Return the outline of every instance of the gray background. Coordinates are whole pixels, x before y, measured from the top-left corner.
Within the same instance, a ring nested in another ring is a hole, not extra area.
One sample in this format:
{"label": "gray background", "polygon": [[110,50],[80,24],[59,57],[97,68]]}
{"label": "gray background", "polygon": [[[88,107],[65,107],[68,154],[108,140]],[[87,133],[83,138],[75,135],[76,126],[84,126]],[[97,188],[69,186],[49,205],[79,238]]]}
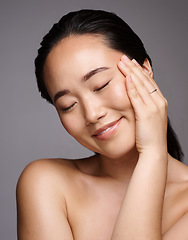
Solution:
{"label": "gray background", "polygon": [[89,8],[102,9],[113,11],[122,17],[136,31],[143,41],[148,52],[153,60],[155,74],[155,78],[167,99],[169,103],[169,114],[171,118],[173,126],[177,133],[185,153],[185,162],[188,163],[188,129],[186,125],[188,113],[188,99],[187,95],[188,85],[187,81],[188,75],[188,67],[187,63],[188,49],[188,32],[187,28],[188,20],[188,4],[186,0],[179,1],[165,0],[161,1],[151,0],[127,0],[113,1],[107,0],[93,1],[75,0],[63,1],[57,0],[19,1],[1,0],[0,5],[0,24],[1,28],[0,37],[0,149],[1,156],[0,165],[0,239],[16,239],[16,208],[15,195],[16,183],[20,174],[23,169],[29,162],[39,158],[66,157],[74,158],[85,156],[91,154],[69,137],[61,126],[54,108],[41,99],[38,93],[35,81],[33,61],[40,42],[43,36],[47,32],[54,22],[58,21],[62,15],[70,11],[82,8]]}

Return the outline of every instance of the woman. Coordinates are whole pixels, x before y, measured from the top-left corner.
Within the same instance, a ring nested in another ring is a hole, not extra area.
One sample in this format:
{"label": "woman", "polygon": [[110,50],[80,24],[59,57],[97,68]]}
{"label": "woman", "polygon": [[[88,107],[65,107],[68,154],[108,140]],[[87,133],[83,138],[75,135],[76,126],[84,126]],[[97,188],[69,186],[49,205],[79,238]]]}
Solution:
{"label": "woman", "polygon": [[127,24],[114,14],[103,11],[89,10],[82,10],[65,15],[50,31],[44,38],[35,61],[37,82],[42,96],[55,106],[63,126],[82,145],[96,153],[90,157],[82,159],[44,159],[33,162],[26,167],[19,180],[17,188],[18,222],[18,240],[26,239],[45,240],[57,239],[76,240],[109,240],[142,239],[146,240],[175,239],[188,239],[188,167],[175,159],[181,160],[182,152],[178,142],[167,118],[167,102],[153,78],[151,60],[138,36],[133,32]]}

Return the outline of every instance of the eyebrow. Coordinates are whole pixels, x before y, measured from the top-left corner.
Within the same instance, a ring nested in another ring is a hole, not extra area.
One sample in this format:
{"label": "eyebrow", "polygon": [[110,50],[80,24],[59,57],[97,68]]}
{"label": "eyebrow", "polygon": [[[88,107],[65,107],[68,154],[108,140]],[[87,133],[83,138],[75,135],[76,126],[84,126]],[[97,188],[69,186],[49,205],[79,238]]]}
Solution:
{"label": "eyebrow", "polygon": [[[97,68],[93,70],[92,70],[85,75],[82,80],[85,81],[89,80],[91,77],[98,73],[109,69],[109,67],[101,67]],[[62,90],[58,92],[54,95],[53,99],[54,105],[58,99],[63,96],[70,93],[70,90],[66,89]]]}
{"label": "eyebrow", "polygon": [[70,91],[66,89],[61,91],[60,91],[56,93],[53,99],[54,105],[58,99],[63,96],[69,93],[70,93]]}
{"label": "eyebrow", "polygon": [[92,77],[94,75],[98,73],[109,69],[109,67],[100,67],[98,68],[97,68],[93,70],[92,70],[86,74],[83,78],[84,81],[86,81]]}

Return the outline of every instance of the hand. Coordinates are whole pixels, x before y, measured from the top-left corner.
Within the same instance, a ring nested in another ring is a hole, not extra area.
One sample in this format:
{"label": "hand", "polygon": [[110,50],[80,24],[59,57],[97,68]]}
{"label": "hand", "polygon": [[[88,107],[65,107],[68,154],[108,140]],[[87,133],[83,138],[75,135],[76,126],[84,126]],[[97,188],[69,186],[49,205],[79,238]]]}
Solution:
{"label": "hand", "polygon": [[[163,151],[163,150],[167,152],[167,105],[168,107],[167,101],[162,94],[159,88],[155,82],[139,64],[133,58],[132,62],[127,56],[123,56],[119,64],[118,63],[119,68],[126,78],[126,83],[127,93],[134,110],[135,114],[136,126],[136,146],[140,155],[144,152],[151,152],[151,150],[153,155],[154,152]],[[152,92],[154,89],[158,89],[156,91]]]}

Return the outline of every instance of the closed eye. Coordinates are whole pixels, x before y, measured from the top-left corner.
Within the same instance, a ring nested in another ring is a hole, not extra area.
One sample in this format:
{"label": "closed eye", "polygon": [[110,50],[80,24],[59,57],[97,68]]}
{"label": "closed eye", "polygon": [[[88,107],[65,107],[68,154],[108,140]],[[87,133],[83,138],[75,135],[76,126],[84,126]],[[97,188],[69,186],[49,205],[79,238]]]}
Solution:
{"label": "closed eye", "polygon": [[96,89],[96,90],[93,91],[96,92],[97,92],[101,90],[107,86],[110,82],[112,80],[109,81],[101,87]]}
{"label": "closed eye", "polygon": [[73,106],[77,103],[76,102],[74,103],[70,106],[66,108],[61,108],[62,112],[66,112],[72,108],[73,107],[75,107]]}

